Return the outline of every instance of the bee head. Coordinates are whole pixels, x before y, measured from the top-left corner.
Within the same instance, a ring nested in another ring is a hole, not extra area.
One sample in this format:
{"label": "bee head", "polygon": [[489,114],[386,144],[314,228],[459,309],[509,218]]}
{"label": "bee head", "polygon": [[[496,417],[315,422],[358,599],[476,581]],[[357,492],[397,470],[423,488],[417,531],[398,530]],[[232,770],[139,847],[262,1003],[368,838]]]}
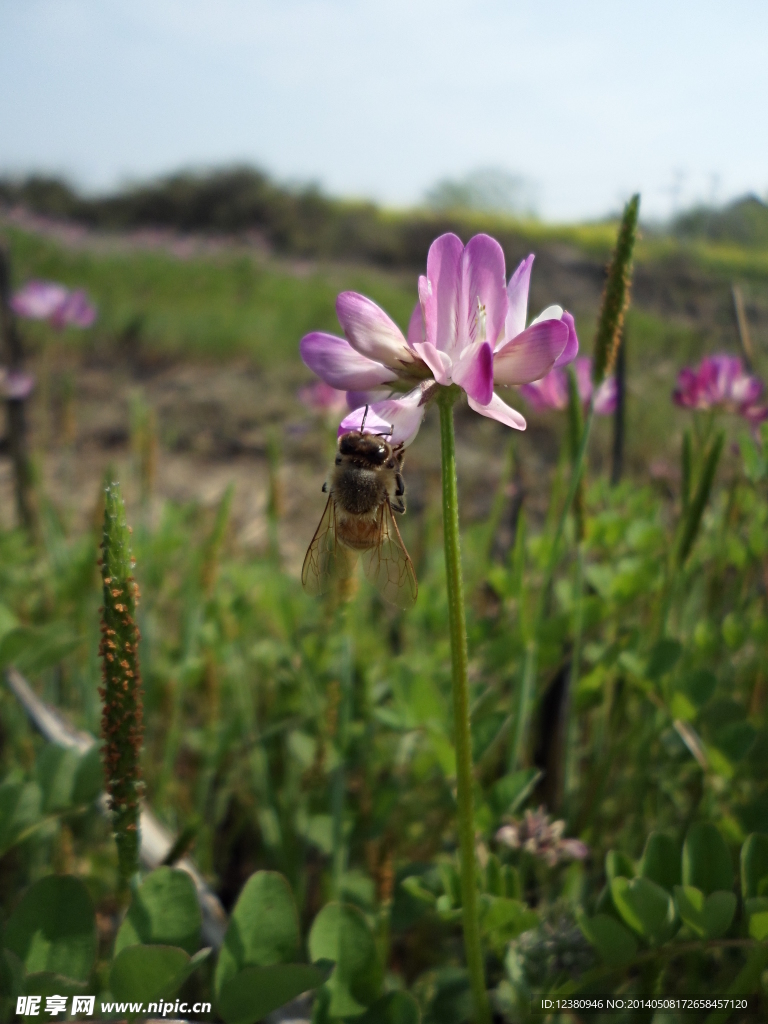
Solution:
{"label": "bee head", "polygon": [[350,431],[340,436],[338,444],[338,451],[343,456],[347,456],[374,465],[383,465],[391,455],[391,445],[378,435],[364,434],[359,431]]}

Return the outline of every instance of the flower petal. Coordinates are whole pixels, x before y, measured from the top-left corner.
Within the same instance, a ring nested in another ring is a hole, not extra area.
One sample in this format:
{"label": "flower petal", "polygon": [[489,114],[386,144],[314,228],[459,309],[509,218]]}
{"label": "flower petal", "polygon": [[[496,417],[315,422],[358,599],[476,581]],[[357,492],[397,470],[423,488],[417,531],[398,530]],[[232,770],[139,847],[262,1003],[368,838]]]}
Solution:
{"label": "flower petal", "polygon": [[579,349],[579,342],[575,327],[575,321],[573,315],[564,310],[561,317],[562,322],[566,324],[568,328],[568,340],[563,351],[555,363],[555,367],[563,366],[571,362],[577,356]]}
{"label": "flower petal", "polygon": [[[393,444],[410,444],[417,434],[427,408],[421,404],[422,389],[418,388],[403,398],[386,400],[370,405],[365,420],[365,433],[380,433],[387,437]],[[351,430],[359,430],[365,410],[365,406],[353,410],[340,424],[339,433]]]}
{"label": "flower petal", "polygon": [[396,379],[396,373],[387,367],[360,354],[344,339],[320,332],[314,332],[305,336],[300,343],[300,354],[304,363],[328,384],[340,390],[367,390]]}
{"label": "flower petal", "polygon": [[567,324],[560,320],[547,320],[531,326],[497,351],[494,356],[494,378],[497,384],[522,384],[538,380],[550,371],[567,344],[569,332]]}
{"label": "flower petal", "polygon": [[443,351],[451,351],[456,347],[460,268],[463,246],[456,234],[446,233],[435,240],[430,247],[427,259],[427,276],[419,278],[419,295],[424,315],[426,342]]}
{"label": "flower petal", "polygon": [[519,387],[520,393],[533,408],[539,411],[549,409],[564,410],[568,403],[568,388],[567,381],[564,371],[554,368],[544,377],[534,382],[524,384]]}
{"label": "flower petal", "polygon": [[511,277],[507,287],[508,309],[505,324],[504,340],[511,340],[524,330],[526,321],[531,270],[535,254],[531,254],[521,262]]}
{"label": "flower petal", "polygon": [[493,347],[502,336],[508,305],[505,283],[505,266],[503,250],[496,240],[485,234],[479,234],[471,238],[461,256],[457,336],[458,355],[471,344],[487,340]]}
{"label": "flower petal", "polygon": [[407,344],[412,347],[425,341],[424,318],[421,303],[417,302],[410,318],[407,333]]}
{"label": "flower petal", "polygon": [[439,384],[446,386],[451,383],[452,358],[447,353],[438,349],[428,342],[413,345],[414,350],[432,372],[435,379]]}
{"label": "flower petal", "polygon": [[487,405],[493,395],[493,351],[491,345],[485,341],[471,346],[464,351],[453,369],[451,374],[453,382],[463,388],[467,394],[481,405]]}
{"label": "flower petal", "polygon": [[366,297],[355,292],[347,291],[339,294],[336,303],[337,315],[346,336],[353,348],[362,355],[395,369],[400,369],[403,361],[410,362],[412,358],[402,332],[386,313],[375,303]]}
{"label": "flower petal", "polygon": [[469,395],[468,404],[475,411],[484,416],[495,420],[513,429],[526,430],[526,420],[520,413],[509,406],[497,395],[493,394],[490,402],[484,405],[477,402]]}
{"label": "flower petal", "polygon": [[547,307],[535,318],[534,318],[529,326],[547,320],[554,319],[558,320],[562,318],[564,312],[563,307],[557,304],[554,304]]}
{"label": "flower petal", "polygon": [[39,280],[31,280],[12,296],[10,303],[11,307],[18,316],[31,319],[47,319],[54,315],[66,302],[69,295],[68,289],[58,283]]}
{"label": "flower petal", "polygon": [[594,394],[594,410],[597,415],[612,415],[616,409],[618,398],[618,390],[615,377],[607,377]]}

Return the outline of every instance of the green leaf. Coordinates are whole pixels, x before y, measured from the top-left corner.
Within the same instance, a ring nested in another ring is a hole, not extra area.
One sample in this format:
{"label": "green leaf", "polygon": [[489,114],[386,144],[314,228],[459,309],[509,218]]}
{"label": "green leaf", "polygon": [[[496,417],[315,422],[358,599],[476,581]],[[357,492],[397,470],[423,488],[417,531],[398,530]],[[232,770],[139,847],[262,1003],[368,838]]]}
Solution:
{"label": "green leaf", "polygon": [[636,939],[623,925],[608,915],[598,914],[591,918],[587,918],[583,911],[579,910],[577,916],[579,927],[587,939],[598,951],[608,967],[619,967],[628,963],[636,956],[638,945]]}
{"label": "green leaf", "polygon": [[95,743],[80,757],[75,776],[72,797],[73,805],[80,806],[92,803],[99,797],[104,787],[104,773],[101,748],[100,744]]}
{"label": "green leaf", "polygon": [[651,650],[648,660],[645,673],[648,679],[655,681],[659,680],[673,668],[682,654],[682,647],[679,642],[666,638],[657,642]]}
{"label": "green leaf", "polygon": [[358,1018],[359,1024],[420,1024],[421,1014],[418,1004],[412,995],[407,992],[400,991],[389,993],[374,1002],[362,1017]]}
{"label": "green leaf", "polygon": [[75,981],[70,978],[66,978],[59,974],[48,972],[39,972],[26,975],[23,981],[23,989],[27,994],[44,996],[49,995],[70,995],[86,993],[89,981]]}
{"label": "green leaf", "polygon": [[0,950],[0,994],[9,998],[13,1001],[24,992],[24,966],[18,957],[8,949]]}
{"label": "green leaf", "polygon": [[[181,948],[164,945],[131,945],[121,950],[112,963],[109,982],[110,990],[116,999],[145,1003],[174,996],[191,972],[192,958]],[[196,959],[193,969],[203,961],[210,951]]]}
{"label": "green leaf", "polygon": [[671,837],[656,831],[650,833],[647,839],[641,862],[640,875],[649,879],[672,894],[675,886],[680,884],[681,878],[681,852],[677,843]]}
{"label": "green leaf", "polygon": [[350,905],[331,903],[323,908],[314,921],[309,936],[309,953],[312,961],[323,960],[333,961],[336,966],[327,984],[331,993],[330,1012],[332,1016],[358,1016],[377,996],[381,981],[373,934],[364,915],[356,908]]}
{"label": "green leaf", "polygon": [[611,850],[606,854],[605,867],[606,874],[610,882],[616,877],[635,878],[635,869],[631,859],[621,852]]}
{"label": "green leaf", "polygon": [[36,673],[58,663],[80,644],[80,640],[68,624],[61,622],[54,622],[44,627],[19,627],[6,633],[0,641],[0,667],[5,668],[13,663],[21,672]]}
{"label": "green leaf", "polygon": [[718,730],[714,736],[714,743],[718,748],[728,759],[731,763],[735,764],[742,760],[749,752],[757,736],[757,730],[749,722],[741,721],[732,723]]}
{"label": "green leaf", "polygon": [[199,945],[202,917],[195,887],[191,877],[184,871],[168,867],[160,867],[147,876],[137,890],[117,935],[115,945],[115,956],[130,945],[141,944],[180,947],[190,954],[194,953]]}
{"label": "green leaf", "polygon": [[480,896],[480,922],[481,932],[500,957],[507,943],[519,935],[539,924],[539,915],[528,908],[526,904],[518,900],[504,897],[498,897],[485,893]]}
{"label": "green leaf", "polygon": [[94,964],[97,946],[95,915],[88,891],[80,880],[69,876],[52,876],[41,879],[28,889],[6,925],[4,940],[5,946],[19,957],[27,973],[50,972],[83,982],[89,977]]}
{"label": "green leaf", "polygon": [[525,768],[504,776],[495,783],[491,791],[491,803],[499,814],[513,814],[526,799],[541,778],[543,773],[538,768]]}
{"label": "green leaf", "polygon": [[217,1002],[218,1009],[227,1024],[252,1024],[306,991],[317,988],[326,980],[327,972],[314,965],[296,964],[275,964],[265,967],[252,966],[246,967],[224,983]]}
{"label": "green leaf", "polygon": [[729,850],[717,827],[707,821],[693,824],[688,831],[683,848],[682,869],[683,886],[692,886],[699,889],[706,895],[716,891],[733,889],[733,867]]}
{"label": "green leaf", "polygon": [[640,877],[629,880],[623,877],[615,877],[611,883],[611,895],[616,908],[627,925],[650,942],[655,943],[664,939],[671,932],[675,917],[675,907],[671,896],[660,886],[646,878]]}
{"label": "green leaf", "polygon": [[437,899],[435,895],[421,884],[419,876],[409,876],[401,881],[402,888],[410,895],[421,902],[429,906],[434,907]]}
{"label": "green leaf", "polygon": [[764,941],[768,936],[768,898],[764,897],[747,898],[744,903],[744,907],[748,924],[748,932],[750,936],[758,941]]}
{"label": "green leaf", "polygon": [[697,936],[704,938],[721,938],[729,928],[736,910],[737,902],[735,894],[731,892],[721,891],[705,896],[699,889],[689,886],[676,886],[674,892],[676,906],[680,917]]}
{"label": "green leaf", "polygon": [[254,966],[263,967],[294,960],[299,946],[299,927],[298,916],[289,884],[282,874],[260,870],[249,878],[240,895],[231,916],[224,943],[219,955],[215,977],[215,992],[220,995],[223,985],[245,967]]}
{"label": "green leaf", "polygon": [[741,892],[744,899],[761,895],[760,884],[762,880],[768,878],[768,835],[760,833],[751,833],[743,843],[740,856],[741,882]]}
{"label": "green leaf", "polygon": [[715,675],[710,671],[701,669],[694,671],[683,678],[681,688],[694,705],[700,708],[711,698],[716,688],[717,682]]}
{"label": "green leaf", "polygon": [[81,756],[78,751],[57,746],[53,744],[47,744],[40,752],[36,760],[35,769],[36,778],[40,786],[43,798],[43,812],[50,813],[64,810],[72,807],[75,779]]}
{"label": "green leaf", "polygon": [[0,784],[0,855],[9,849],[25,831],[35,824],[40,819],[42,796],[39,787],[36,783],[29,783],[8,781]]}

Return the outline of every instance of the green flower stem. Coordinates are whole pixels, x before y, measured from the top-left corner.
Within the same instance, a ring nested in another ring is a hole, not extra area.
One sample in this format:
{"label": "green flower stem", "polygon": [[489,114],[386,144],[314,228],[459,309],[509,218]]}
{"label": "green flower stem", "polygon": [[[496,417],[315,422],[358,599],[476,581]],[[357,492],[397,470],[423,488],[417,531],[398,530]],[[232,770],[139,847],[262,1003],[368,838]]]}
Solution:
{"label": "green flower stem", "polygon": [[341,611],[343,626],[343,637],[339,671],[340,693],[337,726],[337,745],[339,756],[339,762],[333,774],[331,792],[332,828],[332,876],[334,899],[341,900],[343,879],[347,866],[347,846],[344,832],[345,800],[347,780],[345,768],[348,754],[348,730],[352,707],[353,663],[352,639],[351,630],[347,608],[343,607]]}
{"label": "green flower stem", "polygon": [[566,521],[579,489],[593,418],[593,406],[590,402],[578,450],[574,461],[568,494],[558,520],[553,539],[531,631],[526,649],[520,698],[509,769],[513,771],[520,767],[534,693],[538,664],[539,640],[555,570],[558,562],[560,545]]}
{"label": "green flower stem", "polygon": [[453,408],[456,394],[453,388],[441,390],[438,402],[440,411],[443,520],[451,651],[457,784],[458,826],[461,862],[461,879],[465,952],[475,1007],[476,1024],[489,1024],[491,1017],[485,984],[478,915],[475,869],[475,843],[472,758],[466,622],[461,564]]}
{"label": "green flower stem", "polygon": [[579,678],[583,627],[584,567],[584,542],[580,540],[577,550],[577,562],[574,604],[573,646],[569,676],[565,715],[565,746],[563,792],[563,797],[568,820],[573,819],[573,806],[577,788],[576,754],[577,720],[574,710],[575,693]]}

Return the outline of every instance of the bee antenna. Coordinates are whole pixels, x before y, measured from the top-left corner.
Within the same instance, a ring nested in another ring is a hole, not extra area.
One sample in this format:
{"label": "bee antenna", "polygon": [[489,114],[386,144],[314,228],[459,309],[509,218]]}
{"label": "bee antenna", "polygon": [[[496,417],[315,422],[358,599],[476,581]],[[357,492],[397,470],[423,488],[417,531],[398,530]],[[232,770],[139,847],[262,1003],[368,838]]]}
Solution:
{"label": "bee antenna", "polygon": [[361,423],[360,430],[361,434],[363,433],[364,429],[365,422],[368,414],[369,407],[366,403],[364,412]]}

